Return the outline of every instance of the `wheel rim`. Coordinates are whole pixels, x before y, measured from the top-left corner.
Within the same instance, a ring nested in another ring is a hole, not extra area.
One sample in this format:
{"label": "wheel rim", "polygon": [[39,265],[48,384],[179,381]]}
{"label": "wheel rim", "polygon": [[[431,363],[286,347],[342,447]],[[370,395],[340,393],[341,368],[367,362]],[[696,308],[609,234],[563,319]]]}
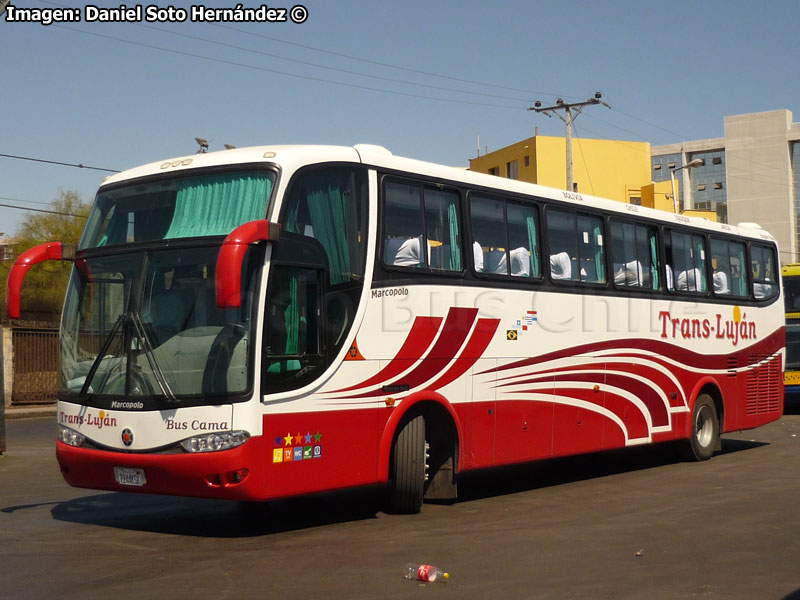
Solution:
{"label": "wheel rim", "polygon": [[711,444],[713,437],[713,428],[714,428],[712,412],[708,406],[701,406],[697,413],[695,422],[696,440],[701,447],[707,447]]}

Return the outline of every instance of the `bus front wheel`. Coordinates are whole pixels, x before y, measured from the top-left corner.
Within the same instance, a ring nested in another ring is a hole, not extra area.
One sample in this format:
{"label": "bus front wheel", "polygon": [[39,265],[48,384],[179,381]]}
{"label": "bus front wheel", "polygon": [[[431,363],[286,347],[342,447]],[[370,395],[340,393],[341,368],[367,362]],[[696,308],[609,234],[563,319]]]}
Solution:
{"label": "bus front wheel", "polygon": [[408,419],[401,427],[394,442],[391,460],[391,481],[389,503],[388,507],[391,512],[408,514],[420,512],[422,506],[426,471],[426,460],[425,419],[421,414]]}
{"label": "bus front wheel", "polygon": [[687,458],[696,461],[702,461],[710,459],[718,445],[720,430],[718,415],[714,401],[708,394],[701,394],[697,399],[692,414],[692,425],[689,439],[686,445]]}

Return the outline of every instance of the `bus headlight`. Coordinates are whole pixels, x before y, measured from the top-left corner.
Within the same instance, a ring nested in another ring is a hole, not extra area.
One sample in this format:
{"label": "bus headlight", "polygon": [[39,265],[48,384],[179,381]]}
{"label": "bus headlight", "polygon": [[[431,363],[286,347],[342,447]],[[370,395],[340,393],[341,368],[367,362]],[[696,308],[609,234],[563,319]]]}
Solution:
{"label": "bus headlight", "polygon": [[64,443],[71,446],[78,447],[82,446],[86,438],[84,435],[74,430],[59,424],[58,433],[58,439]]}
{"label": "bus headlight", "polygon": [[192,453],[205,452],[211,452],[231,449],[240,446],[248,440],[251,435],[246,431],[238,430],[232,431],[216,432],[188,438],[179,442],[185,451]]}

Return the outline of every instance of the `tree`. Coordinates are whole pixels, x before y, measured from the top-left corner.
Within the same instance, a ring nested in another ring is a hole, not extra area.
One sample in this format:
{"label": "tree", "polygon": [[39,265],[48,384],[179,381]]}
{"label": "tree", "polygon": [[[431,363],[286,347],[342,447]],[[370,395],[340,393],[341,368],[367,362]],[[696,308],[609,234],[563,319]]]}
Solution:
{"label": "tree", "polygon": [[[11,266],[18,256],[30,248],[42,243],[53,241],[59,241],[66,244],[77,244],[85,224],[90,205],[84,204],[78,192],[59,190],[58,195],[49,206],[50,213],[33,212],[25,216],[20,224],[14,237],[12,260],[3,262],[2,277],[2,295],[3,319],[6,319],[5,310],[6,281]],[[32,267],[27,274],[23,283],[21,296],[22,318],[57,322],[61,312],[72,263],[63,261],[46,261]]]}

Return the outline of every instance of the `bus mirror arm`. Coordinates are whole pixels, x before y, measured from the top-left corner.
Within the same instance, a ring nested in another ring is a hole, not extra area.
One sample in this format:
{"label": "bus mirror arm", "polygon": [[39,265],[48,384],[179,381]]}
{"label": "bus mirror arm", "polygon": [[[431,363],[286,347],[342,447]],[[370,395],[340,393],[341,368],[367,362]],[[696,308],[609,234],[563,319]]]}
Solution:
{"label": "bus mirror arm", "polygon": [[266,220],[257,220],[242,224],[236,228],[227,236],[223,242],[218,255],[215,272],[215,291],[217,307],[222,309],[231,308],[237,308],[241,306],[241,274],[243,262],[249,245],[261,241],[277,241],[279,237],[280,225]]}
{"label": "bus mirror arm", "polygon": [[19,256],[11,268],[7,281],[6,298],[6,312],[9,319],[18,319],[20,315],[20,300],[22,283],[29,269],[33,266],[47,260],[62,260],[73,261],[75,257],[75,245],[58,242],[48,242],[28,249]]}

